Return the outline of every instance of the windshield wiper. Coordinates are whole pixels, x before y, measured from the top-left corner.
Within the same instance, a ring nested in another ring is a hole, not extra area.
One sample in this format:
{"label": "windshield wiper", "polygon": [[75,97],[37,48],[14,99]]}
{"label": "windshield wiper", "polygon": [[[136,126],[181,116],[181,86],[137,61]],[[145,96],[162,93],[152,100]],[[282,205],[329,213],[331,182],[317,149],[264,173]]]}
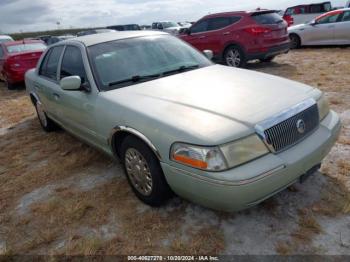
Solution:
{"label": "windshield wiper", "polygon": [[184,72],[189,70],[193,70],[194,69],[199,68],[199,65],[192,65],[190,66],[180,66],[179,68],[163,72],[162,75],[166,75],[179,72]]}
{"label": "windshield wiper", "polygon": [[108,86],[112,86],[124,83],[135,82],[135,83],[138,82],[145,80],[156,78],[160,77],[162,75],[160,74],[153,74],[151,75],[146,75],[142,76],[138,75],[133,76],[130,78],[113,82],[109,83]]}

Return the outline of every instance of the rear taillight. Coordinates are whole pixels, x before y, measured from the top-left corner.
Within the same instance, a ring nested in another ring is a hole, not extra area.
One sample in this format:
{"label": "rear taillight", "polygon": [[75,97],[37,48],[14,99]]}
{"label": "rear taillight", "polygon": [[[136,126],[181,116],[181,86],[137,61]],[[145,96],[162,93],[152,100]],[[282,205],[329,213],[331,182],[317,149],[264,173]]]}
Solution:
{"label": "rear taillight", "polygon": [[272,30],[269,28],[257,26],[253,27],[245,28],[244,31],[248,33],[257,36],[255,35],[259,35],[271,32]]}

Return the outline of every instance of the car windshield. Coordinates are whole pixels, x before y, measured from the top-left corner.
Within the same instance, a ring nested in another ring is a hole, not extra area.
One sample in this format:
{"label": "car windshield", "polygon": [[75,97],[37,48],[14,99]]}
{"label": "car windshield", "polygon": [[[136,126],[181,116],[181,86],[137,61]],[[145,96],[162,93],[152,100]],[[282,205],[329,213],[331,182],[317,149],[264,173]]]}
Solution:
{"label": "car windshield", "polygon": [[109,90],[123,87],[134,84],[151,80],[156,78],[165,77],[170,75],[211,65],[212,64],[204,55],[177,38],[167,35],[159,35],[111,41],[95,45],[88,48],[88,52],[95,77],[99,85],[101,90]]}
{"label": "car windshield", "polygon": [[48,47],[42,43],[24,43],[26,44],[12,45],[6,47],[8,52],[10,53],[14,53],[30,51],[41,51],[46,49]]}
{"label": "car windshield", "polygon": [[162,22],[163,28],[178,27],[179,25],[177,23],[173,22]]}

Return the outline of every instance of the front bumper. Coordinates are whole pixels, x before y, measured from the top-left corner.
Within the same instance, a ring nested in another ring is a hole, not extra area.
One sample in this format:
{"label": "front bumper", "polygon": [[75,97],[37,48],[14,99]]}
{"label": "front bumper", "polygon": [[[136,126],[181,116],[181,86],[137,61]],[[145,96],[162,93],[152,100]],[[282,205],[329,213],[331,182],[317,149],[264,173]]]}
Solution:
{"label": "front bumper", "polygon": [[328,153],[338,137],[341,127],[340,119],[336,113],[331,111],[325,119],[320,124],[319,128],[311,135],[293,147],[285,151],[278,154],[269,154],[256,160],[225,172],[213,173],[198,171],[194,169],[188,171],[165,163],[161,163],[167,182],[175,193],[184,198],[196,203],[216,210],[233,211],[244,209],[257,204],[284,189],[297,181],[299,177],[321,162]]}
{"label": "front bumper", "polygon": [[247,60],[264,59],[265,59],[276,56],[281,54],[288,53],[290,49],[290,44],[288,40],[288,43],[283,44],[278,46],[271,47],[265,52],[248,53],[247,56]]}

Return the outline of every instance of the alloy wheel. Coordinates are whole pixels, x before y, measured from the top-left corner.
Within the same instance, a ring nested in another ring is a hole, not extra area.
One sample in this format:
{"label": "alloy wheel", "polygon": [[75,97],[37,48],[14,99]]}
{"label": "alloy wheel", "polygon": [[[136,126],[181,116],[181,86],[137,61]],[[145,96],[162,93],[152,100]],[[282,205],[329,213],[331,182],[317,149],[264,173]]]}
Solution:
{"label": "alloy wheel", "polygon": [[227,52],[226,57],[226,61],[227,65],[234,67],[239,67],[241,63],[241,58],[242,60],[240,53],[237,49],[231,49]]}

